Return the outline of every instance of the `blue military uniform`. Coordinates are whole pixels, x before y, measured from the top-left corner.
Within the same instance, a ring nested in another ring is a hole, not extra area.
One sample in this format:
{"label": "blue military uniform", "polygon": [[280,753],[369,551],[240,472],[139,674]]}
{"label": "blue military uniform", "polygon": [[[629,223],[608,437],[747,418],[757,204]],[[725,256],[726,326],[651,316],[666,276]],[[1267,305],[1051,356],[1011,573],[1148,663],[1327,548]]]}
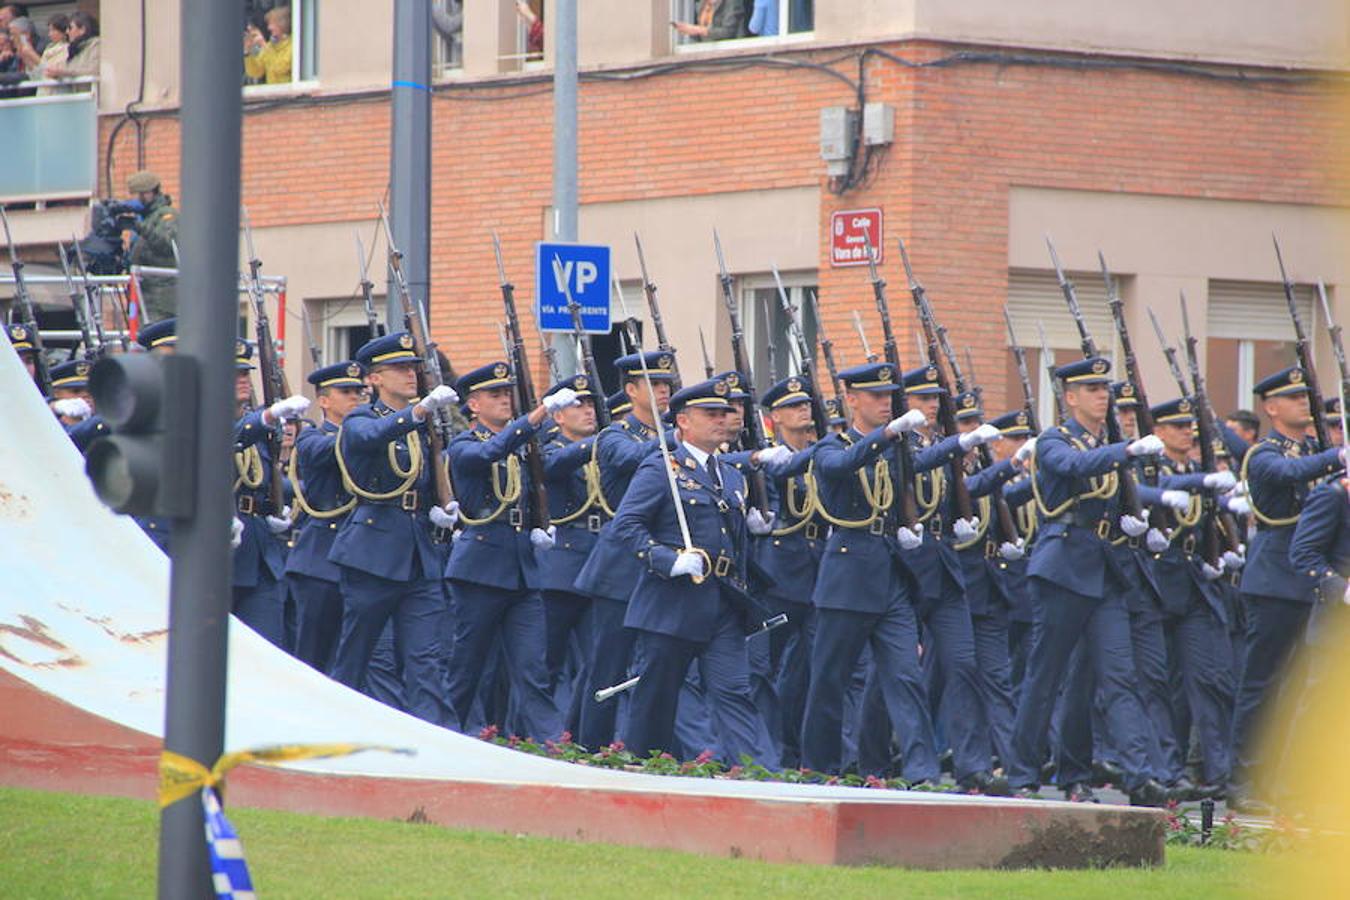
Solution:
{"label": "blue military uniform", "polygon": [[[652,455],[641,463],[617,512],[611,528],[641,568],[623,623],[639,632],[639,653],[645,664],[634,692],[623,736],[626,746],[640,757],[672,746],[677,699],[691,662],[698,659],[713,725],[725,754],[734,762],[744,753],[769,768],[777,767],[768,735],[752,701],[745,635],[748,628],[746,482],[737,470],[687,444],[676,444],[668,462],[663,455]],[[672,499],[671,477],[685,513],[692,545],[706,555],[705,576],[697,582],[686,576],[671,577],[672,566],[684,545]],[[731,409],[726,381],[712,380],[682,389],[671,399],[671,409],[677,413],[687,405],[708,409]]]}
{"label": "blue military uniform", "polygon": [[[1033,454],[1032,485],[1042,519],[1026,572],[1036,621],[1014,732],[1008,781],[1016,788],[1033,789],[1039,785],[1051,716],[1074,648],[1083,640],[1104,707],[1106,720],[1126,772],[1126,787],[1148,802],[1162,802],[1166,793],[1150,776],[1148,722],[1136,691],[1129,622],[1124,593],[1129,583],[1110,547],[1120,513],[1117,478],[1128,477],[1126,443],[1106,444],[1102,435],[1087,432],[1075,418],[1047,430],[1039,437]],[[1058,368],[1055,375],[1069,385],[1109,383],[1109,362],[1093,357]]]}
{"label": "blue military uniform", "polygon": [[[342,622],[343,609],[339,566],[328,558],[339,527],[357,502],[345,487],[335,454],[339,425],[325,418],[317,427],[301,429],[296,438],[288,470],[295,501],[304,518],[285,566],[286,583],[296,608],[296,638],[294,655],[325,674],[331,669]],[[357,361],[344,361],[314,370],[307,379],[319,391],[332,389],[365,390],[366,368]]]}
{"label": "blue military uniform", "polygon": [[[241,542],[232,554],[233,612],[239,619],[279,647],[286,648],[282,583],[285,563],[280,545],[267,522],[267,517],[281,517],[284,511],[273,509],[270,497],[272,478],[271,452],[267,442],[274,429],[264,423],[264,409],[258,409],[245,414],[236,422],[234,435],[235,497],[237,516],[244,526]],[[253,345],[240,339],[236,344],[236,371],[252,370]]]}
{"label": "blue military uniform", "polygon": [[[441,583],[444,554],[435,542],[428,512],[435,501],[428,439],[411,406],[395,410],[381,399],[355,408],[343,421],[333,449],[345,487],[358,501],[338,529],[327,558],[339,566],[339,583],[343,599],[343,620],[331,676],[354,689],[363,689],[372,652],[387,622],[392,619],[395,649],[403,677],[403,708],[426,721],[444,725],[451,718],[442,695],[439,631],[447,611]],[[409,334],[401,332],[378,337],[359,348],[355,360],[372,370],[381,365],[418,363]]]}
{"label": "blue military uniform", "polygon": [[[631,661],[635,635],[624,626],[625,608],[643,567],[614,532],[610,520],[641,463],[660,449],[656,431],[627,409],[596,437],[596,457],[601,479],[601,492],[597,500],[606,518],[590,556],[578,574],[574,586],[577,591],[592,598],[592,633],[587,664],[589,674],[582,702],[577,740],[585,746],[594,748],[610,743],[615,736],[616,702],[595,703],[594,692],[624,680]],[[661,351],[647,351],[644,358],[635,353],[615,360],[614,364],[625,382],[638,384],[640,400],[647,398],[642,373],[643,361],[653,382],[671,383],[675,374],[673,354]]]}
{"label": "blue military uniform", "polygon": [[[551,694],[546,656],[546,627],[539,570],[531,538],[527,507],[531,491],[530,474],[522,463],[525,447],[538,431],[526,412],[495,433],[480,421],[452,441],[447,453],[464,529],[453,546],[444,574],[450,585],[455,623],[455,643],[450,655],[448,692],[457,730],[466,731],[478,723],[470,721],[473,704],[489,653],[500,638],[514,709],[514,732],[540,740],[556,739],[562,731],[560,714]],[[477,390],[509,386],[515,383],[507,363],[497,361],[461,376],[456,389],[464,397]]]}
{"label": "blue military uniform", "polygon": [[[1276,687],[1276,681],[1305,627],[1314,595],[1315,580],[1290,562],[1290,546],[1298,516],[1314,483],[1336,471],[1341,466],[1337,447],[1319,452],[1314,439],[1294,438],[1273,431],[1250,448],[1241,466],[1241,477],[1249,486],[1249,498],[1256,523],[1240,585],[1248,613],[1247,660],[1237,697],[1234,727],[1234,778],[1249,778],[1259,761],[1257,726]],[[1302,370],[1292,366],[1256,384],[1255,391],[1261,398],[1306,393],[1307,387]]]}
{"label": "blue military uniform", "polygon": [[[991,566],[994,586],[1007,605],[1008,629],[1009,677],[1015,699],[1019,692],[1025,666],[1033,618],[1026,583],[1026,556],[1035,535],[1037,516],[1029,479],[1025,472],[1018,472],[1000,488],[1012,514],[1024,552],[1022,557],[1014,559],[995,558]],[[1027,413],[1023,409],[994,418],[990,421],[1006,439],[1028,438],[1032,436]]]}

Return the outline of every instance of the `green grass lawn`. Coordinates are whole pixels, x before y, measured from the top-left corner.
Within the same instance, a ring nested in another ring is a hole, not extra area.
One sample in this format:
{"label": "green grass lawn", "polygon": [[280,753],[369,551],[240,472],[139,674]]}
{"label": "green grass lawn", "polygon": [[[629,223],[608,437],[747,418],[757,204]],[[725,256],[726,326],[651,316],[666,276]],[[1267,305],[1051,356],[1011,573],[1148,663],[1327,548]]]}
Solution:
{"label": "green grass lawn", "polygon": [[[676,852],[593,845],[465,831],[394,821],[330,818],[238,808],[230,816],[240,833],[257,888],[263,897],[401,897],[490,896],[643,898],[661,896],[925,897],[1148,898],[1230,897],[1259,890],[1264,863],[1262,857],[1218,850],[1169,849],[1166,867],[1151,870],[962,872],[926,872],[879,868],[837,868],[706,858]],[[0,788],[0,897],[140,897],[153,895],[158,813],[149,802]]]}

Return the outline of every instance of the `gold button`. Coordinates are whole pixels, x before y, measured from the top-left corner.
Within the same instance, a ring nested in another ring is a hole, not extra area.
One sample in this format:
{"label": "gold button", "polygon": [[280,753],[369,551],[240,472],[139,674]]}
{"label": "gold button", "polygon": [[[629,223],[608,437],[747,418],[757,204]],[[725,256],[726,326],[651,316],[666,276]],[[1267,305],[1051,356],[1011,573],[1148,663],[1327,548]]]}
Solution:
{"label": "gold button", "polygon": [[840,548],[840,553],[847,553],[848,549],[846,546]]}
{"label": "gold button", "polygon": [[404,418],[401,415],[397,420],[398,425],[399,424],[404,424],[405,422]]}

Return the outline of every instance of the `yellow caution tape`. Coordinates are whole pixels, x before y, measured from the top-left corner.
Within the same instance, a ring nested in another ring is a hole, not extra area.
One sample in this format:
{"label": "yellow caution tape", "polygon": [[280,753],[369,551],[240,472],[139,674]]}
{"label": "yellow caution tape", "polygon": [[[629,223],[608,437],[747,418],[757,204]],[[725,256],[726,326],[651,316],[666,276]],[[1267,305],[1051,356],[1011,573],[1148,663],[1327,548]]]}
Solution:
{"label": "yellow caution tape", "polygon": [[338,757],[369,750],[373,750],[412,755],[412,750],[378,745],[347,743],[332,744],[274,745],[225,753],[209,771],[201,762],[171,751],[163,750],[160,760],[159,806],[165,807],[195,793],[204,787],[213,787],[221,782],[229,771],[240,764],[254,762],[272,765],[305,759]]}

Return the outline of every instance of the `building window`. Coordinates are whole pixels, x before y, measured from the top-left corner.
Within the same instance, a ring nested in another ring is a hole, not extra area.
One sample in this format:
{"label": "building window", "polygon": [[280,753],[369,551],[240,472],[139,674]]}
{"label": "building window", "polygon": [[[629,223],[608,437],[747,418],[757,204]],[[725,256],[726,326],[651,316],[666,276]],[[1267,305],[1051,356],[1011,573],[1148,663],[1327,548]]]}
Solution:
{"label": "building window", "polygon": [[[755,276],[743,280],[740,297],[742,322],[747,341],[747,351],[753,371],[756,392],[761,393],[778,380],[801,372],[802,364],[791,326],[793,321],[801,328],[809,351],[815,355],[816,335],[814,310],[817,296],[816,273],[797,273],[782,276],[789,304],[794,308],[791,314],[784,310],[778,290],[771,276]],[[831,396],[833,392],[823,379],[817,388],[825,391],[824,396]]]}
{"label": "building window", "polygon": [[435,30],[435,39],[433,43],[433,70],[440,73],[461,69],[463,65],[463,0],[434,0],[432,10],[433,23]]}
{"label": "building window", "polygon": [[522,68],[542,65],[544,58],[545,30],[545,18],[546,10],[544,0],[513,0],[517,18],[517,31],[516,52],[506,57],[519,61]]}
{"label": "building window", "polygon": [[317,76],[317,0],[245,0],[244,47],[244,86],[287,84],[315,80]]}
{"label": "building window", "polygon": [[[1218,415],[1224,416],[1236,409],[1253,409],[1263,422],[1263,430],[1269,426],[1252,392],[1255,382],[1279,370],[1297,363],[1294,332],[1282,286],[1278,283],[1214,280],[1209,282],[1206,324],[1206,383],[1212,404]],[[1310,285],[1295,285],[1295,298],[1303,328],[1311,338],[1322,319],[1314,314],[1314,288]]]}
{"label": "building window", "polygon": [[789,35],[810,33],[814,26],[814,0],[671,0],[671,20],[683,26],[674,26],[676,46],[694,46],[740,40],[752,41]]}

